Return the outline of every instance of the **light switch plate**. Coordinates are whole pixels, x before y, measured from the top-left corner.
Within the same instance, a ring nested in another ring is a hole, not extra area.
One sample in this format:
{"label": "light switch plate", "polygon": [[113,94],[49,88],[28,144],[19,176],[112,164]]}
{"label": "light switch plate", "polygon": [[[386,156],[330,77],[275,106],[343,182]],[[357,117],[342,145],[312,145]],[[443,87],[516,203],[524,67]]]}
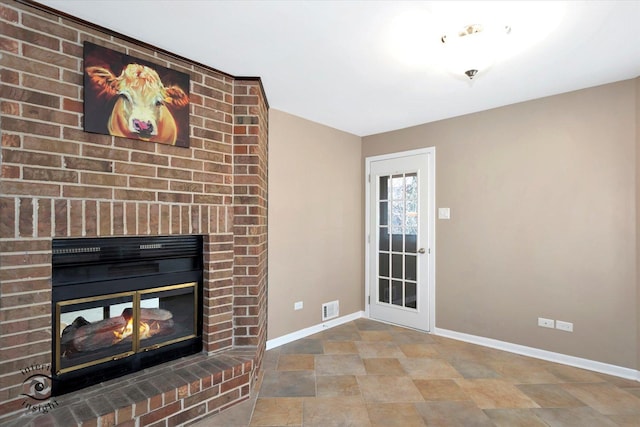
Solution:
{"label": "light switch plate", "polygon": [[438,208],[438,218],[441,219],[450,219],[450,208]]}

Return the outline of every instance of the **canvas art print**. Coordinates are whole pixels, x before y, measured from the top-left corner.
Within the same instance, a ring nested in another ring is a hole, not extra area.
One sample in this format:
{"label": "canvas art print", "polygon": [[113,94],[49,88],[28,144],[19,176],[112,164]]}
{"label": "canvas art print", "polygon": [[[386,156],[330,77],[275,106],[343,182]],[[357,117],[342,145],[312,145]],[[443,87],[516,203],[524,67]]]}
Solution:
{"label": "canvas art print", "polygon": [[105,134],[184,147],[189,147],[189,75],[141,60],[85,41],[84,49],[84,131]]}

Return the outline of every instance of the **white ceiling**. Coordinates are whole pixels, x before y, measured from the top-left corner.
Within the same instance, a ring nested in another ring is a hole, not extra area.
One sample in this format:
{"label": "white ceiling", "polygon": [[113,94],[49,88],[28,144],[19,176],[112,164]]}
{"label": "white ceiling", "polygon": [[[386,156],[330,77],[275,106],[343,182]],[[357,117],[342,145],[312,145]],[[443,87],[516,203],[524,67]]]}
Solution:
{"label": "white ceiling", "polygon": [[[360,136],[383,132],[537,98],[640,76],[640,1],[496,2],[296,1],[118,0],[38,0],[42,4],[236,76],[261,76],[271,107]],[[530,32],[533,26],[542,28],[549,24],[558,24],[543,40],[529,46],[527,50],[508,56],[477,77],[472,83],[443,69],[439,60],[440,38],[444,31],[454,31],[463,26],[498,16],[512,27],[511,38]],[[398,44],[398,27],[411,38]],[[417,27],[411,27],[407,17],[419,22]],[[561,20],[556,21],[554,11],[557,6]]]}

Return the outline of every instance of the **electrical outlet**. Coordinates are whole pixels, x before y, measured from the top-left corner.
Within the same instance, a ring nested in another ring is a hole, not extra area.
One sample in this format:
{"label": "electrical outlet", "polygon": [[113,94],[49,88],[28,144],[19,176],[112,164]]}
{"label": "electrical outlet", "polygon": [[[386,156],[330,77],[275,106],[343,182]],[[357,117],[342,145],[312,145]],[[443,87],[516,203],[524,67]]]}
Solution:
{"label": "electrical outlet", "polygon": [[568,332],[573,332],[573,324],[574,323],[557,320],[556,323],[556,329],[562,330]]}
{"label": "electrical outlet", "polygon": [[299,301],[294,303],[294,310],[299,310],[303,309],[303,301]]}
{"label": "electrical outlet", "polygon": [[551,319],[541,318],[542,317],[538,318],[538,326],[548,328],[554,328],[554,320]]}

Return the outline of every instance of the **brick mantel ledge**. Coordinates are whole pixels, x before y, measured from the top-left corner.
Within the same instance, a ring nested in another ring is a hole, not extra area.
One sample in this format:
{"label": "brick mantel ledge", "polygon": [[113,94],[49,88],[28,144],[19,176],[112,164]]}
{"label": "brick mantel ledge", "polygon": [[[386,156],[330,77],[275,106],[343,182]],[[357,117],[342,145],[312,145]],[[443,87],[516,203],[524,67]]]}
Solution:
{"label": "brick mantel ledge", "polygon": [[75,425],[103,427],[108,426],[179,426],[217,413],[250,397],[250,390],[256,375],[255,368],[256,347],[243,347],[210,355],[200,354],[186,357],[149,368],[127,376],[118,378],[75,392],[49,399],[54,409],[45,414],[31,414],[26,407],[24,414],[7,425],[13,427],[68,426]]}

